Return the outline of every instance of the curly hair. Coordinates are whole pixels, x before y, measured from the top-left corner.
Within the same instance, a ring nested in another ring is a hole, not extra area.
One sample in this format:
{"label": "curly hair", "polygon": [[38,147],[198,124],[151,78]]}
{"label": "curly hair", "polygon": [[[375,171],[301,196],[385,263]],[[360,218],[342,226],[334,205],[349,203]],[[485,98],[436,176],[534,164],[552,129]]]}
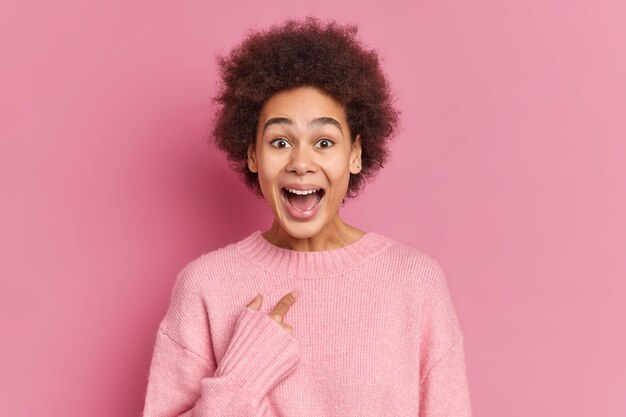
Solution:
{"label": "curly hair", "polygon": [[391,103],[395,98],[380,65],[377,52],[363,47],[356,37],[359,28],[354,24],[340,25],[333,21],[324,26],[317,17],[309,16],[302,21],[288,19],[280,26],[274,24],[267,30],[255,32],[249,29],[246,38],[226,56],[216,54],[221,81],[217,95],[211,100],[219,105],[212,135],[218,148],[226,153],[232,169],[239,173],[247,186],[258,196],[262,196],[257,174],[249,170],[247,164],[247,146],[256,140],[258,118],[265,102],[279,92],[302,86],[312,86],[331,96],[343,106],[353,143],[357,134],[361,134],[361,173],[350,175],[346,198],[352,198],[359,194],[368,179],[373,178],[389,157],[388,143],[394,136],[401,112]]}

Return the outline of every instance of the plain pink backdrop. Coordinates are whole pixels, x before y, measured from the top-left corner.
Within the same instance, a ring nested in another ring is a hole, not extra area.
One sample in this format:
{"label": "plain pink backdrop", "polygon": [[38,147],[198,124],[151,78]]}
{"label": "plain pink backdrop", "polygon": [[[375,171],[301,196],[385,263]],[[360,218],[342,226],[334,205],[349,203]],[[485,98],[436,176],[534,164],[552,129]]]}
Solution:
{"label": "plain pink backdrop", "polygon": [[451,294],[465,333],[470,386],[475,416],[626,416],[625,302],[626,250],[626,10],[624,1],[467,1],[374,2],[321,0],[310,6],[291,2],[171,2],[3,1],[0,7],[0,66],[1,296],[0,414],[7,416],[139,416],[156,329],[166,309],[176,273],[193,258],[268,227],[273,217],[263,201],[255,198],[229,169],[224,156],[206,143],[213,116],[210,100],[218,82],[215,55],[236,46],[248,28],[264,28],[287,17],[317,16],[360,25],[360,39],[379,52],[403,112],[401,132],[393,145],[392,160],[364,193],[341,210],[346,221],[364,230],[373,230],[422,249],[440,261],[446,270]]}

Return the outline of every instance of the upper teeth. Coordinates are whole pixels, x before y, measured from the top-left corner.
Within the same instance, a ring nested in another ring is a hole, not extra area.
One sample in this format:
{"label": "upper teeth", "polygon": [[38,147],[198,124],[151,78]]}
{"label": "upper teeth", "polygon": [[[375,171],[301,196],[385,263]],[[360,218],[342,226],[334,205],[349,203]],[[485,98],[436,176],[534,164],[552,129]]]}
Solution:
{"label": "upper teeth", "polygon": [[320,189],[310,190],[303,190],[291,189],[287,188],[288,191],[299,195],[305,195],[317,192]]}

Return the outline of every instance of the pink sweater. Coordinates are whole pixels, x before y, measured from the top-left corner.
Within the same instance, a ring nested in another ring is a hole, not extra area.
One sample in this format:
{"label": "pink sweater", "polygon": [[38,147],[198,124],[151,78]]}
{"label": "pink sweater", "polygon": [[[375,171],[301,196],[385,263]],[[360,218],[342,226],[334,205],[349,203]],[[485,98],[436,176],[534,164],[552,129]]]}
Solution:
{"label": "pink sweater", "polygon": [[[177,276],[167,311],[158,328],[145,396],[144,417],[286,416],[290,417],[359,416],[463,417],[472,415],[464,352],[464,337],[449,294],[443,269],[432,256],[372,231],[345,247],[318,252],[293,251],[273,245],[256,230],[244,239],[203,255],[188,263]],[[285,315],[285,322],[294,328],[292,336],[267,315],[281,297],[292,290],[299,290],[299,298]],[[263,304],[259,312],[245,306],[259,293],[263,294]]]}

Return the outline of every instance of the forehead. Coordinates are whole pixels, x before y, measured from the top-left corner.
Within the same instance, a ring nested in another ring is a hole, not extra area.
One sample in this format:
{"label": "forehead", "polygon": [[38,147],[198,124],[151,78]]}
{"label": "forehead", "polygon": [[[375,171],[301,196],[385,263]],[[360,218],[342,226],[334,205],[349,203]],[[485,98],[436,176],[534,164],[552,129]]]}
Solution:
{"label": "forehead", "polygon": [[[260,127],[265,125],[266,121],[273,118],[288,118],[297,126],[302,128],[307,127],[313,121],[317,119],[330,118],[337,120],[342,125],[346,124],[344,108],[337,100],[314,87],[299,87],[294,89],[282,91],[276,94],[266,101],[262,109],[259,120]],[[314,122],[311,127],[322,124]]]}

